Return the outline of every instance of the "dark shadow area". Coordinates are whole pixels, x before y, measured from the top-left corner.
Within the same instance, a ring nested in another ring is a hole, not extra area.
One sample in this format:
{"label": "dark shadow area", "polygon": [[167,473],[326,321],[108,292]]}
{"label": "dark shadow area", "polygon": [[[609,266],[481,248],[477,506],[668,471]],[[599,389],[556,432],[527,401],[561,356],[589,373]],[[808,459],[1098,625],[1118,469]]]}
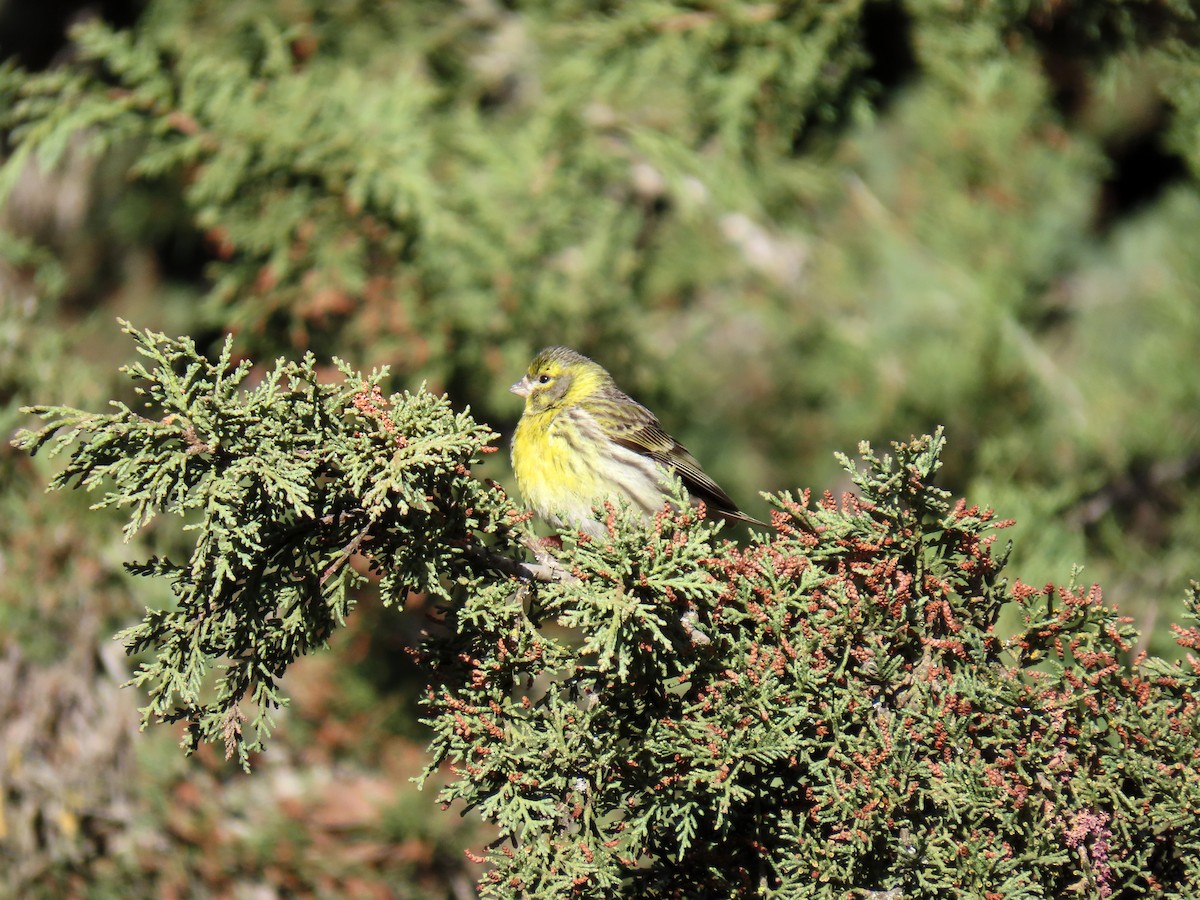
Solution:
{"label": "dark shadow area", "polygon": [[829,143],[852,122],[845,112],[849,107],[849,98],[861,92],[865,81],[869,88],[872,105],[881,113],[887,109],[898,92],[917,75],[919,68],[912,42],[912,22],[902,3],[891,0],[880,0],[865,4],[859,19],[862,46],[870,60],[862,72],[854,77],[843,81],[831,94],[826,105],[827,110],[841,110],[836,114],[823,112],[806,120],[792,137],[791,146],[794,155],[821,154],[827,150]]}
{"label": "dark shadow area", "polygon": [[1119,221],[1135,214],[1154,203],[1171,185],[1184,182],[1189,175],[1185,160],[1165,147],[1163,140],[1169,128],[1169,115],[1164,108],[1151,127],[1112,143],[1105,148],[1113,167],[1098,196],[1094,222],[1096,230],[1101,233],[1107,232]]}
{"label": "dark shadow area", "polygon": [[67,31],[73,23],[89,17],[98,16],[115,27],[124,28],[134,24],[144,7],[144,0],[105,0],[99,3],[80,0],[47,0],[41,3],[28,0],[0,0],[0,61],[14,60],[24,68],[37,71],[49,67],[67,43]]}
{"label": "dark shadow area", "polygon": [[874,99],[874,106],[881,111],[887,108],[896,94],[917,74],[918,66],[912,42],[912,21],[905,7],[900,2],[874,2],[864,8],[861,20],[863,44],[872,61],[865,73],[866,77],[878,85],[878,94]]}
{"label": "dark shadow area", "polygon": [[[1122,19],[1107,7],[1097,4],[1031,14],[1027,35],[1041,51],[1043,70],[1051,88],[1051,102],[1065,122],[1077,124],[1104,100],[1093,93],[1098,69],[1116,53],[1127,53],[1130,47],[1152,47],[1168,41],[1193,42],[1200,38],[1198,25],[1154,4],[1136,8]],[[1125,129],[1102,137],[1104,151],[1112,165],[1095,203],[1094,230],[1103,236],[1121,221],[1155,202],[1171,185],[1189,178],[1186,160],[1167,148],[1165,139],[1170,130],[1172,111],[1161,99],[1142,115],[1128,115]]]}

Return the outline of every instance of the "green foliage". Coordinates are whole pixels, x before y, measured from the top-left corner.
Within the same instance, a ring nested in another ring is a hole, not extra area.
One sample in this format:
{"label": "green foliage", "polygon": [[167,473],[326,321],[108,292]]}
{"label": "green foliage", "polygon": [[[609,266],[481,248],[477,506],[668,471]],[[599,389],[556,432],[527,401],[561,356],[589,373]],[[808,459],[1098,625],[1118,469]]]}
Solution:
{"label": "green foliage", "polygon": [[[365,377],[344,367],[337,385],[320,383],[312,357],[259,372],[226,349],[207,363],[191,342],[128,328],[146,362],[126,367],[145,403],[102,416],[45,407],[46,428],[20,438],[23,449],[71,453],[54,486],[107,489],[96,505],[127,507],[129,534],[160,513],[179,515],[195,539],[187,565],[157,559],[130,569],[170,581],[178,605],[124,632],[130,652],[155,651],[134,679],[152,695],[144,717],[188,722],[187,749],[215,741],[248,766],[250,752],[263,749],[280,696],[277,680],[302,655],[320,648],[349,611],[347,588],[375,572],[385,605],[416,591],[429,595],[444,622],[424,642],[432,757],[425,778],[451,764],[442,804],[464,803],[500,830],[481,889],[493,897],[729,896],[840,897],[892,891],[914,896],[1140,896],[1189,897],[1200,888],[1199,666],[1129,656],[1138,635],[1091,587],[1033,588],[1001,577],[1007,551],[994,554],[994,515],[957,500],[933,483],[944,444],[941,434],[894,446],[894,455],[841,459],[857,493],[818,502],[775,496],[774,533],[739,548],[691,510],[661,513],[650,526],[610,508],[607,540],[564,534],[561,551],[525,565],[519,516],[500,490],[469,475],[494,435],[428,392],[383,397],[379,371]],[[1019,616],[1018,632],[1005,639],[995,626],[1006,610]],[[1183,646],[1200,649],[1200,633],[1178,629]],[[257,708],[246,736],[244,704]]]}
{"label": "green foliage", "polygon": [[[1083,558],[1129,606],[1179,590],[1189,570],[1177,557],[1200,540],[1196,502],[1154,497],[1145,516],[1122,500],[1122,487],[1160,461],[1183,498],[1198,466],[1183,377],[1164,390],[1161,373],[1188,370],[1197,282],[1184,276],[1192,256],[1185,211],[1197,208],[1200,61],[1195,10],[1185,0],[1088,2],[748,4],[465,5],[245,1],[232,9],[153,2],[128,30],[93,22],[75,31],[73,64],[35,75],[10,68],[0,73],[0,125],[13,149],[0,170],[0,198],[37,170],[52,171],[86,150],[107,155],[120,200],[96,203],[131,247],[189,245],[205,277],[192,279],[185,320],[155,326],[197,336],[238,328],[249,353],[340,355],[365,368],[385,362],[408,384],[450,389],[502,429],[515,410],[504,388],[538,346],[563,342],[600,355],[738,497],[764,487],[834,483],[828,448],[946,425],[952,438],[946,478],[959,492],[992,497],[1000,491],[1054,540],[1020,542],[1016,564],[1040,580]],[[1148,322],[1179,340],[1127,346],[1120,331],[1093,343],[1117,304],[1117,317],[1156,307]],[[1154,360],[1124,375],[1119,391],[1139,412],[1138,427],[1113,426],[1113,360]],[[62,261],[25,237],[24,262],[60,282]],[[1129,209],[1112,208],[1123,181],[1147,182]],[[1158,236],[1140,253],[1127,251],[1147,233]],[[1159,154],[1146,161],[1131,151],[1145,144]],[[1162,549],[1170,565],[1144,565]]]}
{"label": "green foliage", "polygon": [[[493,608],[514,616],[513,627],[531,618],[564,654],[528,691],[569,690],[572,659],[666,679],[687,656],[733,652],[693,571],[682,577],[658,555],[652,573],[595,546],[568,546],[606,584],[648,576],[625,619],[626,594],[584,604],[585,586],[527,588],[517,617],[513,536],[482,524],[460,553],[442,554],[441,531],[402,546],[391,540],[405,473],[385,477],[390,447],[370,409],[350,413],[322,406],[354,381],[325,386],[321,367],[252,370],[223,398],[227,446],[241,446],[239,459],[204,452],[169,409],[111,380],[123,344],[109,339],[114,316],[191,337],[200,352],[171,376],[215,389],[223,335],[236,331],[240,351],[261,358],[349,359],[356,370],[391,364],[382,394],[408,387],[414,416],[435,418],[417,387],[424,381],[503,433],[519,406],[505,392],[528,359],[543,344],[568,343],[602,360],[743,504],[759,489],[850,484],[829,449],[947,426],[940,481],[957,495],[983,499],[1017,520],[1007,569],[1032,585],[1059,578],[1078,560],[1142,631],[1138,646],[1170,660],[1181,656],[1167,625],[1183,613],[1200,543],[1200,431],[1196,427],[1195,345],[1200,341],[1200,33],[1190,0],[858,0],[838,3],[549,3],[240,0],[235,4],[139,3],[140,15],[126,27],[90,21],[37,73],[0,63],[0,421],[7,438],[25,422],[20,406],[62,402],[96,410],[110,396],[151,421],[128,420],[148,467],[133,466],[116,448],[95,446],[124,482],[96,483],[108,513],[82,515],[83,494],[42,494],[68,455],[37,459],[0,451],[0,666],[13,673],[12,704],[0,729],[0,892],[29,893],[23,873],[47,872],[43,896],[69,895],[110,862],[111,895],[277,890],[352,895],[354,864],[267,872],[220,833],[227,820],[244,821],[238,782],[214,776],[204,814],[172,818],[188,776],[130,761],[120,728],[135,693],[109,690],[125,676],[105,653],[106,635],[155,607],[138,631],[150,642],[141,658],[157,714],[207,725],[184,742],[224,738],[226,724],[240,754],[283,699],[275,672],[250,669],[278,653],[279,665],[340,635],[342,644],[298,662],[281,689],[298,702],[280,716],[268,758],[304,781],[315,747],[343,766],[386,769],[367,749],[388,747],[420,728],[404,700],[419,692],[404,651],[416,642],[416,615],[394,615],[361,602],[381,587],[387,603],[433,580],[465,634]],[[191,568],[206,509],[188,504],[221,481],[226,537],[211,540],[197,569],[219,601],[249,618],[220,642],[175,630],[207,599]],[[334,659],[330,707],[303,692],[304,663]],[[279,831],[254,817],[240,840],[272,847],[274,858],[301,856]],[[160,695],[178,681],[158,653],[182,653],[200,682]],[[313,456],[342,445],[357,472],[311,468]],[[1021,632],[1022,602],[1002,602],[995,635]],[[129,779],[162,805],[129,821]],[[312,845],[323,858],[364,851],[338,843],[336,826]],[[120,517],[177,511],[120,540]],[[133,557],[170,577],[129,579],[121,564]],[[634,640],[659,649],[651,663],[621,654]],[[117,420],[80,418],[86,443]],[[444,893],[461,895],[462,871],[448,863]],[[116,837],[151,834],[139,857]],[[276,461],[267,472],[252,461],[263,445]],[[1021,665],[1050,667],[1035,644]],[[0,48],[22,46],[25,35],[0,32]],[[1095,820],[1079,818],[1080,841],[1097,835]],[[479,474],[508,478],[495,456]],[[375,872],[395,894],[396,869]],[[647,539],[618,534],[639,555]],[[70,711],[92,710],[102,729]],[[516,632],[521,647],[535,646],[530,632]]]}
{"label": "green foliage", "polygon": [[[209,315],[254,331],[268,323],[286,326],[257,338],[269,353],[283,341],[352,348],[379,358],[406,353],[412,366],[471,380],[470,389],[495,401],[484,377],[514,363],[568,321],[573,342],[635,337],[638,329],[619,312],[633,298],[669,309],[738,257],[729,247],[710,266],[696,271],[697,247],[719,248],[719,217],[734,211],[759,216],[755,193],[783,211],[830,182],[803,160],[777,166],[795,142],[824,123],[847,120],[873,91],[859,37],[863,5],[693,9],[684,3],[582,11],[567,2],[557,15],[517,16],[496,9],[456,10],[407,4],[378,9],[369,4],[302,4],[284,14],[269,3],[248,3],[218,16],[171,4],[152,5],[134,30],[116,33],[95,22],[76,32],[79,67],[34,78],[15,72],[0,85],[14,101],[0,120],[18,142],[0,185],[4,197],[32,159],[52,169],[81,135],[94,151],[124,143],[138,147],[129,175],[177,191],[187,217],[213,247]],[[445,370],[449,345],[485,358],[489,371]],[[499,340],[520,343],[503,361],[482,353]],[[769,109],[774,125],[767,131],[757,125]],[[770,159],[758,175],[745,168]]]}
{"label": "green foliage", "polygon": [[[378,384],[387,371],[361,376],[342,366],[343,384],[319,385],[312,355],[299,364],[281,362],[254,378],[248,361],[233,364],[229,341],[217,361],[205,361],[192,342],[127,329],[148,361],[125,368],[143,401],[137,410],[118,401],[116,412],[100,415],[63,408],[34,408],[49,424],[38,433],[24,433],[19,445],[33,452],[48,444],[51,455],[77,445],[51,486],[107,490],[94,506],[127,509],[127,539],[162,513],[180,517],[197,536],[187,562],[156,558],[129,567],[134,574],[168,579],[177,601],[174,609],[149,611],[144,621],[122,634],[130,652],[155,651],[133,679],[151,692],[142,720],[185,721],[188,750],[205,741],[219,741],[245,765],[272,728],[271,712],[283,702],[275,682],[295,659],[323,643],[353,605],[350,589],[367,578],[347,563],[357,553],[378,573],[385,602],[403,601],[409,590],[449,597],[475,535],[503,530],[493,489],[469,478],[466,469],[493,435],[427,392],[384,397]],[[249,736],[243,733],[247,702],[254,707]]]}
{"label": "green foliage", "polygon": [[[844,460],[860,494],[809,505],[777,497],[776,535],[740,550],[683,517],[661,517],[651,532],[617,531],[611,544],[580,543],[568,552],[578,580],[533,588],[528,621],[517,603],[459,614],[458,628],[427,651],[433,670],[446,687],[433,692],[435,747],[453,758],[459,777],[441,796],[474,804],[514,839],[493,849],[487,896],[883,896],[1063,896],[1076,889],[1093,896],[1190,896],[1200,879],[1200,836],[1192,812],[1198,799],[1196,669],[1126,657],[1137,635],[1091,589],[1008,586],[992,548],[993,515],[957,502],[929,482],[942,447],[941,437],[897,446],[895,459],[864,452],[864,470]],[[1005,606],[1019,611],[1023,630],[1006,641],[994,629]],[[550,620],[572,630],[567,636],[544,627]]]}

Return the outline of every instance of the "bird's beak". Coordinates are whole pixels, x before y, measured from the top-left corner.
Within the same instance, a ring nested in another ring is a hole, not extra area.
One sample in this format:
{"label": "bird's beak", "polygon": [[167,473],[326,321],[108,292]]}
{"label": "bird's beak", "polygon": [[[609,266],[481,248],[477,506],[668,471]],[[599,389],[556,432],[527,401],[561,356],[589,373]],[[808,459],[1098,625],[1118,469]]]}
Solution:
{"label": "bird's beak", "polygon": [[528,397],[530,390],[530,384],[529,377],[525,376],[519,381],[513,384],[509,390],[516,395],[523,397]]}

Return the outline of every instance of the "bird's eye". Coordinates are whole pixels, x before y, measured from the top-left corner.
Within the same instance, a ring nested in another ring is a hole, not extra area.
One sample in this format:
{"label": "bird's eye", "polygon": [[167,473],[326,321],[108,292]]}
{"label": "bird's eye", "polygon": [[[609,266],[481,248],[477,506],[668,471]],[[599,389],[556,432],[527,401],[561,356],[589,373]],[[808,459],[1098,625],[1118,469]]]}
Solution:
{"label": "bird's eye", "polygon": [[538,379],[539,384],[544,384],[548,383],[551,379],[548,374],[542,374]]}

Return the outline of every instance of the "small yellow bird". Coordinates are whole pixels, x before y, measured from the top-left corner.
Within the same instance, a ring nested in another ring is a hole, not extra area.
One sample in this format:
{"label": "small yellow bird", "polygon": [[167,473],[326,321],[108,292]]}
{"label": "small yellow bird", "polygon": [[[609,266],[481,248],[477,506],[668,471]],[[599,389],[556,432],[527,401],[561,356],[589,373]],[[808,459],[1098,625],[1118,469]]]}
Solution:
{"label": "small yellow bird", "polygon": [[649,519],[671,499],[663,474],[678,476],[694,500],[703,500],[711,513],[726,519],[761,525],[765,524],[743,514],[720,486],[704,473],[696,459],[663,429],[654,415],[619,389],[608,372],[597,363],[567,347],[550,347],[540,352],[530,364],[527,374],[509,389],[525,399],[525,409],[513,437],[511,458],[518,485],[531,508],[556,526],[569,525],[600,539],[608,535],[592,511],[607,500],[625,500]]}

